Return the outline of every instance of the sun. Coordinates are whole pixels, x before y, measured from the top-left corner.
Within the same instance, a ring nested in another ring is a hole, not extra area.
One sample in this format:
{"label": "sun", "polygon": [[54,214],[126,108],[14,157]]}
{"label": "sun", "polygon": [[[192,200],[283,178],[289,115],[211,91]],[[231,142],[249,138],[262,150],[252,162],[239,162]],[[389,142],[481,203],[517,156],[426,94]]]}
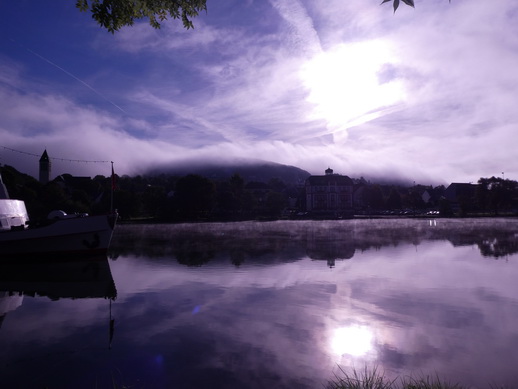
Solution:
{"label": "sun", "polygon": [[311,115],[313,119],[323,119],[327,122],[330,129],[344,129],[379,116],[375,114],[404,101],[405,95],[402,80],[396,77],[393,71],[387,73],[386,69],[396,69],[397,59],[387,42],[378,40],[365,42],[350,44],[342,44],[319,54],[304,64],[301,69],[300,76],[304,85],[309,91],[307,99],[315,108]]}

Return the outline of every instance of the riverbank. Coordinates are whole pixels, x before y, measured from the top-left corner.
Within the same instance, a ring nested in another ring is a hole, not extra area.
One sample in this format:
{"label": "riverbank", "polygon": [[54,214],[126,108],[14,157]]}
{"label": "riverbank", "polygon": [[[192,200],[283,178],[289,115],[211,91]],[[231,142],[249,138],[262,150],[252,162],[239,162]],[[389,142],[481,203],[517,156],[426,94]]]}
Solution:
{"label": "riverbank", "polygon": [[326,218],[311,217],[275,218],[255,218],[231,219],[219,218],[191,219],[170,220],[166,219],[152,217],[130,218],[119,218],[118,224],[171,224],[194,223],[225,223],[248,222],[260,222],[285,221],[317,221],[350,220],[391,219],[389,220],[424,219],[451,220],[474,219],[518,219],[518,214],[514,213],[502,214],[497,215],[486,213],[482,214],[472,214],[461,216],[443,216],[435,214],[431,215],[426,214],[406,215],[378,214],[356,214],[349,217],[344,217],[334,218],[330,217]]}
{"label": "riverbank", "polygon": [[[433,376],[405,377],[399,377],[392,379],[388,378],[381,372],[375,368],[371,370],[367,369],[358,372],[354,370],[350,373],[345,372],[342,368],[339,375],[336,376],[334,380],[330,380],[325,386],[325,389],[472,389],[472,386],[465,386],[459,383],[449,381],[442,379],[437,375]],[[516,386],[489,384],[476,387],[481,388],[486,387],[490,389],[509,389],[516,388]]]}

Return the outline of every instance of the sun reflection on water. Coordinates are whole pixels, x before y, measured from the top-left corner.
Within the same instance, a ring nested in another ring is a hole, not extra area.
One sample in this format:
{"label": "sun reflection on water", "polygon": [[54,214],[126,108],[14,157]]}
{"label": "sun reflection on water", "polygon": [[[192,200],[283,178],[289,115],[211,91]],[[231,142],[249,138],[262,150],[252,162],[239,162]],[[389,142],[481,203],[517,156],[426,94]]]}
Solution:
{"label": "sun reflection on water", "polygon": [[373,350],[373,339],[374,337],[372,331],[368,328],[364,326],[353,325],[351,326],[342,327],[335,330],[331,339],[331,348],[333,352],[338,355],[342,355],[347,354],[353,356],[362,356]]}

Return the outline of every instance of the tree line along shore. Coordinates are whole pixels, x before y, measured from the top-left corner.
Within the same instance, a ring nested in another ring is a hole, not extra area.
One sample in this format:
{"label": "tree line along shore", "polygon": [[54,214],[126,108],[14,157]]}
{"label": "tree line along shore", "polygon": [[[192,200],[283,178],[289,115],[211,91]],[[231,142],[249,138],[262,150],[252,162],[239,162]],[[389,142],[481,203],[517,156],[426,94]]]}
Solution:
{"label": "tree line along shore", "polygon": [[[221,221],[332,218],[345,216],[334,213],[314,214],[305,210],[305,185],[289,183],[274,177],[265,182],[259,181],[247,181],[236,173],[225,179],[214,180],[198,174],[188,174],[181,176],[166,174],[108,177],[100,175],[93,177],[76,177],[69,174],[63,174],[44,184],[8,165],[2,165],[0,171],[11,198],[23,200],[32,219],[44,218],[51,210],[60,209],[68,213],[80,213],[99,214],[109,212],[112,200],[121,217],[121,221],[137,221],[141,220],[163,222],[202,221]],[[442,185],[435,187],[417,184],[408,187],[403,185],[370,183],[363,179],[353,179],[355,192],[361,193],[354,201],[354,207],[347,212],[346,217],[415,217],[518,216],[518,182],[504,178],[491,177],[480,179],[476,185],[470,185],[471,191],[458,194],[455,198],[447,198],[447,188]]]}

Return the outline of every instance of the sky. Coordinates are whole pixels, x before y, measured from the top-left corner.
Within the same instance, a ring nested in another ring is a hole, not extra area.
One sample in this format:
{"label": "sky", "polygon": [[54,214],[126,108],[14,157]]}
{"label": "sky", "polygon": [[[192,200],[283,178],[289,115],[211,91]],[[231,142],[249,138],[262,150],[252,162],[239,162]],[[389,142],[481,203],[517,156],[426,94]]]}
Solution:
{"label": "sky", "polygon": [[395,178],[428,185],[475,181],[484,176],[518,180],[518,107],[518,2],[511,0],[415,0],[415,9],[402,4],[394,14],[391,4],[373,0],[207,0],[207,10],[194,20],[194,29],[185,30],[178,20],[168,20],[156,31],[144,20],[113,34],[99,27],[89,13],[79,12],[73,0],[0,2],[0,162],[37,177],[38,159],[45,148],[52,160],[52,174],[110,175],[110,160],[119,175],[140,175],[156,165],[176,166],[203,161],[213,163],[247,159],[268,161],[295,166],[320,175],[329,167],[339,174],[370,179]]}

